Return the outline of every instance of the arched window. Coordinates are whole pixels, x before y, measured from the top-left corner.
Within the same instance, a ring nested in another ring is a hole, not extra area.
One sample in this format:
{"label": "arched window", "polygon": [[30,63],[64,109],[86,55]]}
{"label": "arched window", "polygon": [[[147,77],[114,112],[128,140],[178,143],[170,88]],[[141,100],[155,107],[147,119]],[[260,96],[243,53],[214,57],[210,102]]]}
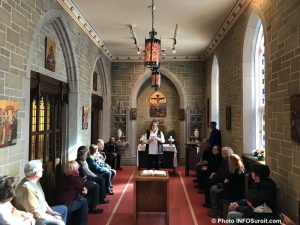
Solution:
{"label": "arched window", "polygon": [[256,99],[255,97],[256,105],[256,116],[257,114],[256,121],[256,149],[265,149],[265,94],[265,51],[264,40],[263,29],[262,25],[260,25],[259,30],[256,41],[255,56],[255,64],[254,62],[255,70],[255,87]]}
{"label": "arched window", "polygon": [[211,120],[217,122],[217,127],[219,127],[219,68],[218,61],[216,56],[214,56],[212,67],[211,84]]}
{"label": "arched window", "polygon": [[252,154],[252,151],[256,149],[265,149],[266,138],[265,127],[265,54],[263,25],[260,18],[256,12],[252,11],[249,18],[244,40],[243,53],[243,154]]}

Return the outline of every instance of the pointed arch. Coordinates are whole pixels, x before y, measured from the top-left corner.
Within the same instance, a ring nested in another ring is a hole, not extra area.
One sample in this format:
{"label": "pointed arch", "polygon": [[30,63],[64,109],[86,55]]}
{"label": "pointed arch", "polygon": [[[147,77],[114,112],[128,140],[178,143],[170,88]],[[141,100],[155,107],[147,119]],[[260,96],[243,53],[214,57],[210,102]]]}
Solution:
{"label": "pointed arch", "polygon": [[[100,54],[95,61],[95,63],[93,67],[93,71],[91,75],[91,77],[94,71],[98,71],[97,75],[97,79],[101,80],[100,81],[100,88],[101,90],[99,91],[100,95],[103,99],[103,107],[101,115],[99,115],[101,122],[102,126],[100,128],[100,134],[102,138],[107,139],[109,138],[110,134],[110,117],[111,101],[110,103],[111,90],[109,84],[108,76],[106,75],[108,71],[105,71],[105,68]],[[91,91],[92,93],[93,82],[91,78],[91,85],[90,83]],[[105,121],[104,118],[104,114],[105,116]]]}
{"label": "pointed arch", "polygon": [[[78,76],[77,65],[75,57],[75,51],[69,36],[70,33],[64,19],[64,13],[60,10],[51,10],[46,13],[43,16],[38,22],[34,31],[30,45],[29,53],[27,62],[27,66],[26,77],[24,77],[22,81],[25,89],[30,91],[30,79],[31,73],[34,48],[35,44],[38,40],[39,34],[43,28],[47,24],[52,24],[59,41],[63,54],[65,62],[67,78],[69,89],[69,96],[68,107],[64,109],[67,119],[65,126],[64,143],[66,147],[67,151],[65,152],[64,161],[67,161],[70,153],[77,151],[77,147],[78,139],[77,141],[80,121],[79,113],[78,106],[79,102],[78,95],[79,90],[78,83]],[[25,149],[28,149],[29,143],[29,133],[25,131]],[[30,112],[30,104],[26,104],[25,112]],[[29,130],[29,123],[27,122],[25,126],[25,129]],[[30,92],[27,92],[26,99],[30,99]],[[25,151],[25,159],[28,159],[28,151]],[[26,115],[28,122],[30,114]],[[70,105],[73,109],[77,110],[70,110]]]}
{"label": "pointed arch", "polygon": [[[187,107],[187,99],[185,91],[183,86],[176,75],[171,71],[168,69],[164,67],[160,67],[160,73],[171,81],[175,87],[180,99],[179,107],[182,108],[186,109]],[[133,91],[132,92],[129,101],[129,107],[132,108],[136,108],[137,106],[137,101],[138,95],[141,89],[145,83],[146,82],[150,79],[151,75],[151,71],[147,70],[138,78],[133,87]],[[131,146],[131,157],[134,161],[136,158],[136,151],[137,145],[136,147],[137,139],[137,121],[135,120],[129,120],[128,125],[129,124],[127,133],[129,134],[128,137],[130,141]],[[184,121],[179,121],[180,125],[179,125],[181,132],[182,130],[182,135],[180,135],[180,149],[182,152],[181,156],[185,154],[183,154],[184,148],[184,143],[185,143],[187,139],[186,124],[186,120]],[[127,163],[131,163],[135,164],[135,162],[129,162]]]}

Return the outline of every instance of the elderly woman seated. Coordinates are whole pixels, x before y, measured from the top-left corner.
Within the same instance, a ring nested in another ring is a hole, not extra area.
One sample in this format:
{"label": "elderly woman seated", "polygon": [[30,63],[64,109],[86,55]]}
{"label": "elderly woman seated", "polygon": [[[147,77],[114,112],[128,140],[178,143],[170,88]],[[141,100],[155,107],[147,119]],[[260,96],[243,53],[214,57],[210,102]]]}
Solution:
{"label": "elderly woman seated", "polygon": [[34,219],[32,214],[17,210],[11,203],[11,201],[15,195],[16,177],[2,176],[0,178],[0,224],[4,224],[17,225],[21,224],[24,225],[34,225],[35,223],[35,219]]}
{"label": "elderly woman seated", "polygon": [[32,160],[27,163],[24,168],[24,172],[26,177],[21,180],[16,189],[16,195],[14,200],[15,206],[19,209],[32,213],[37,222],[41,222],[45,224],[58,225],[65,225],[67,217],[67,207],[63,205],[54,206],[50,207],[46,201],[45,196],[39,181],[43,174],[43,169],[41,160]]}

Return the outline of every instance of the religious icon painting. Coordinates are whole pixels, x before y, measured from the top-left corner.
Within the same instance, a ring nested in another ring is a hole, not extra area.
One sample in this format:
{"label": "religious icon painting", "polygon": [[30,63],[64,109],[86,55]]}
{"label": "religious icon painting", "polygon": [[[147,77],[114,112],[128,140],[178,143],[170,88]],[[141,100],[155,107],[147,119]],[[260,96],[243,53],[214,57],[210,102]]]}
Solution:
{"label": "religious icon painting", "polygon": [[88,129],[88,106],[83,106],[82,109],[82,128],[83,130]]}
{"label": "religious icon painting", "polygon": [[185,119],[185,109],[184,108],[180,108],[179,111],[179,119],[180,121],[184,121]]}
{"label": "religious icon painting", "polygon": [[45,44],[45,68],[53,72],[55,72],[56,56],[56,43],[52,40],[50,38],[46,37]]}
{"label": "religious icon painting", "polygon": [[165,95],[158,91],[157,91],[153,93],[150,98],[150,117],[166,117],[166,99]]}
{"label": "religious icon painting", "polygon": [[19,108],[19,103],[18,101],[8,100],[0,100],[0,147],[4,147],[16,144],[17,138],[17,124],[18,120],[17,119]]}
{"label": "religious icon painting", "polygon": [[137,118],[137,108],[131,108],[130,113],[130,119],[132,120],[136,120]]}

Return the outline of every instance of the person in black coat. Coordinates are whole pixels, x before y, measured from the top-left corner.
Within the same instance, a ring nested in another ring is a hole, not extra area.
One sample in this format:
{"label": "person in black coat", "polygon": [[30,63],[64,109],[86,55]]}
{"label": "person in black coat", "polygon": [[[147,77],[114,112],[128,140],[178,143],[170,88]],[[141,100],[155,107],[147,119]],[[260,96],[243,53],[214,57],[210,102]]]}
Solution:
{"label": "person in black coat", "polygon": [[[197,189],[202,189],[204,188],[204,184],[209,175],[216,172],[218,167],[222,161],[222,155],[221,155],[219,146],[216,145],[214,145],[211,151],[209,148],[204,151],[201,163],[200,162],[199,166],[196,166],[196,170],[197,180],[198,184],[195,187],[199,188]],[[198,191],[198,193],[203,193],[202,191]]]}
{"label": "person in black coat", "polygon": [[216,127],[217,123],[215,121],[211,121],[209,125],[209,126],[211,130],[211,132],[208,140],[210,144],[211,147],[215,145],[221,146],[221,133]]}
{"label": "person in black coat", "polygon": [[220,216],[218,210],[219,197],[224,197],[231,200],[236,200],[240,199],[244,197],[245,181],[245,171],[244,166],[240,157],[236,154],[231,154],[229,157],[229,172],[227,176],[223,181],[224,182],[213,185],[210,189],[211,205],[212,209],[207,212],[208,216],[212,217],[216,217]]}
{"label": "person in black coat", "polygon": [[224,179],[225,180],[229,173],[229,167],[228,158],[232,153],[233,155],[233,150],[229,147],[223,147],[222,150],[222,156],[223,160],[222,161],[218,167],[216,172],[211,173],[208,178],[205,182],[204,188],[205,190],[205,203],[201,205],[204,207],[209,208],[211,207],[210,201],[211,203],[210,196],[210,190],[211,186],[219,183],[223,183]]}
{"label": "person in black coat", "polygon": [[[276,203],[277,195],[277,187],[275,183],[272,179],[269,178],[270,171],[269,166],[257,163],[252,165],[251,170],[251,175],[253,180],[254,181],[250,184],[249,189],[259,191],[263,193],[265,198],[264,201],[271,209],[275,214],[277,211],[277,207]],[[251,213],[251,209],[247,203],[247,199],[242,199],[235,202],[232,202],[229,207],[229,212],[227,216],[227,218],[233,221],[234,221],[238,218],[241,218],[244,214],[248,214]]]}
{"label": "person in black coat", "polygon": [[248,205],[251,210],[247,213],[245,213],[242,217],[241,222],[243,221],[245,222],[240,224],[249,224],[249,222],[247,222],[252,220],[255,224],[262,225],[267,223],[276,224],[281,224],[280,220],[273,212],[271,208],[266,205],[265,200],[265,194],[262,192],[254,189],[250,189],[247,193],[247,199],[246,197],[247,203]]}
{"label": "person in black coat", "polygon": [[[111,136],[109,140],[109,142],[105,143],[104,150],[104,151],[107,157],[106,158],[106,163],[108,163],[111,167],[113,169],[122,170],[121,166],[120,168],[121,157],[120,153],[118,151],[118,147],[115,141],[115,137]],[[114,165],[116,164],[116,166]],[[116,160],[116,163],[115,162]]]}

